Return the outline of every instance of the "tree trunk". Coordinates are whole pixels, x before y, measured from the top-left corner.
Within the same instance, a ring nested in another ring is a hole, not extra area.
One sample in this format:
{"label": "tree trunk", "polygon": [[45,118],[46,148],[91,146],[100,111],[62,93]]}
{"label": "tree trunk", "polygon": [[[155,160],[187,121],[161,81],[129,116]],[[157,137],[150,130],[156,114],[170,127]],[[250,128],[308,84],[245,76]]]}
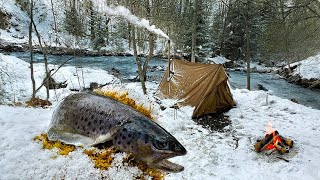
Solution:
{"label": "tree trunk", "polygon": [[245,24],[246,40],[246,54],[245,58],[246,56],[247,68],[247,89],[249,90],[251,89],[250,84],[250,43],[249,45],[250,41],[250,37],[249,28],[248,20],[245,16],[245,22],[246,26]]}
{"label": "tree trunk", "polygon": [[52,14],[53,14],[54,26],[55,35],[56,39],[55,37],[56,46],[58,43],[57,33],[58,31],[57,26],[55,13],[54,10],[53,0],[51,0]]}
{"label": "tree trunk", "polygon": [[135,27],[133,26],[131,27],[132,33],[132,44],[134,52],[134,56],[136,60],[137,68],[138,66],[138,73],[142,87],[143,93],[146,94],[147,92],[145,84],[144,76],[142,67],[141,58],[138,56],[137,51],[137,45],[136,38]]}
{"label": "tree trunk", "polygon": [[128,23],[128,38],[127,36],[128,39],[129,49],[133,48],[132,47],[132,41],[131,43],[132,36],[131,31],[132,33],[132,27],[131,23]]}
{"label": "tree trunk", "polygon": [[289,73],[293,73],[291,71],[290,65],[289,50],[289,36],[288,38],[289,32],[286,21],[285,2],[284,1],[280,1],[281,9],[282,21],[283,29],[284,35],[283,33],[284,43],[285,59],[286,63],[287,61]]}
{"label": "tree trunk", "polygon": [[34,73],[33,62],[34,64],[33,57],[33,51],[32,34],[32,27],[33,11],[33,0],[31,0],[30,3],[30,15],[29,32],[29,42],[30,58],[30,69],[32,85],[32,99],[35,99],[36,91],[36,86],[34,77]]}
{"label": "tree trunk", "polygon": [[150,61],[153,56],[154,50],[154,42],[153,33],[151,32],[149,32],[149,54],[147,56],[143,66],[143,70],[144,80],[147,81],[147,75],[148,65]]}
{"label": "tree trunk", "polygon": [[89,3],[90,17],[90,38],[92,43],[94,41],[96,37],[95,36],[95,20],[93,6],[93,2],[91,1],[89,1],[90,5]]}
{"label": "tree trunk", "polygon": [[[228,8],[226,4],[222,3],[221,4],[221,14],[222,18],[221,18],[223,26],[222,29],[221,37],[220,48],[220,54],[221,56],[225,56],[225,50],[224,46],[225,42],[225,36],[226,32],[227,20],[226,22]],[[231,5],[230,3],[229,6]]]}
{"label": "tree trunk", "polygon": [[193,16],[192,29],[192,43],[191,62],[195,62],[196,43],[197,35],[197,26],[198,10],[198,0],[195,0],[195,4]]}
{"label": "tree trunk", "polygon": [[[144,81],[147,81],[147,75],[148,65],[150,61],[153,56],[154,50],[154,39],[153,35],[154,36],[152,32],[149,32],[149,43],[148,41],[149,47],[149,53],[146,58],[143,66],[143,73]],[[150,1],[148,1],[148,3],[146,7],[147,12],[147,16],[150,20],[152,19],[152,15]]]}
{"label": "tree trunk", "polygon": [[[40,35],[34,22],[33,19],[30,19],[32,23],[36,33],[40,46],[42,52],[44,57],[45,71],[46,75],[45,76],[45,80],[44,80],[46,84],[46,93],[47,95],[46,100],[49,100],[50,95],[49,92],[49,81],[50,73],[49,75],[47,56],[46,47],[42,45],[42,43]],[[44,44],[45,46],[45,43]]]}

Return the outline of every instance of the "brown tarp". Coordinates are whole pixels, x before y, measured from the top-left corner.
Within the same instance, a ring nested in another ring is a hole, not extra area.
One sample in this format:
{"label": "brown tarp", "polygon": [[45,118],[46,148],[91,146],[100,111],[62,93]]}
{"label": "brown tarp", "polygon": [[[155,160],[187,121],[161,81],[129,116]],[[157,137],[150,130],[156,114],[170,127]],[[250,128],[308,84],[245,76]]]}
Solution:
{"label": "brown tarp", "polygon": [[179,105],[189,105],[195,107],[192,117],[196,117],[207,114],[219,112],[233,107],[235,104],[227,82],[228,78],[224,69],[223,65],[211,64],[205,64],[193,63],[185,61],[179,60],[173,60],[170,66],[171,72],[168,79],[169,70],[167,69],[166,73],[163,78],[158,90],[157,95],[161,98],[170,98],[179,99]]}

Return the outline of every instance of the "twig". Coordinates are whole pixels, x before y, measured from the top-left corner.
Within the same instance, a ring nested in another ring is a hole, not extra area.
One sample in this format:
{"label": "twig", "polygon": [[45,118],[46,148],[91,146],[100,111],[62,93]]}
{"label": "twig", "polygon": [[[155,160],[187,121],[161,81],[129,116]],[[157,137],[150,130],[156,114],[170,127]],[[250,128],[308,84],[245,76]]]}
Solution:
{"label": "twig", "polygon": [[239,139],[237,138],[233,140],[237,141],[236,142],[235,150],[236,149],[237,149],[239,145]]}
{"label": "twig", "polygon": [[75,57],[72,57],[68,59],[59,66],[51,75],[52,76],[56,73],[57,73],[58,70],[63,66],[70,60],[74,58]]}
{"label": "twig", "polygon": [[277,156],[276,158],[283,160],[287,162],[288,162],[290,161],[282,157]]}

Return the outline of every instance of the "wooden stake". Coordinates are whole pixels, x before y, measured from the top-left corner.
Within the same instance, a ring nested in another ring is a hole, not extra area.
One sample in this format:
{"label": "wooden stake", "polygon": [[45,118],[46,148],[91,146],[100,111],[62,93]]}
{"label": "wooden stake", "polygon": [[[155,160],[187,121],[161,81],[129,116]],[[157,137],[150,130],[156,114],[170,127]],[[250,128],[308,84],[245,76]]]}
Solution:
{"label": "wooden stake", "polygon": [[171,72],[170,63],[171,65],[170,58],[171,60],[170,55],[171,54],[170,51],[171,49],[170,44],[170,40],[168,40],[168,79],[170,76],[170,70]]}

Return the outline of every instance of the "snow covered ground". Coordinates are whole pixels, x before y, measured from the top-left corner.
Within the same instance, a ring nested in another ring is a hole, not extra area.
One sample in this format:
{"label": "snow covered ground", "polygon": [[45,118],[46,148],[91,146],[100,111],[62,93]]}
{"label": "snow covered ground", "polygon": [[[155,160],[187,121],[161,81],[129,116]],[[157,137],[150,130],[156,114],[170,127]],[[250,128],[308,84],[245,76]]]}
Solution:
{"label": "snow covered ground", "polygon": [[292,64],[292,66],[297,65],[299,66],[294,70],[295,75],[296,74],[301,74],[299,75],[303,78],[309,79],[313,78],[320,79],[320,54],[318,54],[318,55],[310,57],[306,59]]}
{"label": "snow covered ground", "polygon": [[[153,97],[158,85],[154,83],[147,83],[148,95],[144,97],[139,83],[130,83],[126,84],[114,83],[104,88],[123,91],[127,90],[133,98],[147,106],[152,104],[153,108],[152,114],[157,118],[157,122],[176,137],[187,149],[188,154],[184,156],[173,158],[172,161],[184,166],[185,170],[181,173],[165,175],[165,179],[276,179],[320,179],[320,139],[320,127],[319,123],[320,111],[296,104],[288,100],[268,95],[262,91],[252,91],[237,89],[232,91],[238,107],[232,109],[227,113],[232,123],[226,127],[224,132],[212,132],[198,125],[191,118],[193,107],[183,107],[176,111],[178,116],[174,119],[174,109],[168,108],[162,112]],[[45,109],[15,107],[0,105],[0,179],[100,179],[104,177],[108,179],[131,179],[142,172],[135,167],[129,167],[121,163],[122,155],[118,154],[110,169],[106,171],[95,169],[93,164],[88,157],[80,149],[65,156],[57,156],[55,150],[43,150],[40,144],[31,140],[37,135],[46,131],[50,122],[52,112],[57,104],[56,99],[52,91],[52,107]],[[294,140],[294,147],[289,154],[280,155],[275,152],[269,156],[263,153],[255,153],[253,146],[257,140],[265,134],[265,127],[268,122],[272,122],[274,129],[278,130],[280,134]],[[6,63],[7,68],[18,78],[13,78],[11,86],[18,88],[24,88],[26,93],[30,91],[31,84],[21,84],[29,82],[28,71],[28,64],[16,58],[9,56],[0,55],[0,63]],[[108,75],[106,71],[88,69],[85,78],[87,83],[93,80],[100,83],[115,81],[113,76]],[[74,67],[65,67],[61,73],[65,75],[57,76],[57,80],[69,79],[68,84],[78,84],[69,82],[78,81],[74,74]],[[42,80],[44,73],[40,64],[36,66],[37,82]],[[59,99],[71,92],[67,90],[61,90]],[[278,159],[278,156],[290,160],[288,162]],[[170,104],[169,100],[163,104]]]}
{"label": "snow covered ground", "polygon": [[[5,97],[4,101],[7,102],[20,101],[24,101],[31,97],[32,92],[31,85],[32,87],[31,81],[29,63],[26,62],[13,56],[8,56],[0,53],[0,72],[1,78],[4,83],[4,87],[3,88]],[[61,67],[53,77],[57,82],[62,82],[66,81],[68,85],[68,89],[63,89],[59,89],[54,91],[50,91],[51,100],[53,101],[59,99],[60,99],[70,93],[69,89],[79,89],[85,87],[89,87],[91,82],[96,82],[100,84],[113,83],[121,82],[106,71],[99,69],[77,68],[73,66],[65,66]],[[37,88],[41,85],[45,77],[45,68],[43,63],[34,64],[34,72],[36,87]],[[41,98],[46,98],[46,92],[45,87],[42,87],[37,95]],[[60,65],[49,65],[49,69],[57,69]]]}

